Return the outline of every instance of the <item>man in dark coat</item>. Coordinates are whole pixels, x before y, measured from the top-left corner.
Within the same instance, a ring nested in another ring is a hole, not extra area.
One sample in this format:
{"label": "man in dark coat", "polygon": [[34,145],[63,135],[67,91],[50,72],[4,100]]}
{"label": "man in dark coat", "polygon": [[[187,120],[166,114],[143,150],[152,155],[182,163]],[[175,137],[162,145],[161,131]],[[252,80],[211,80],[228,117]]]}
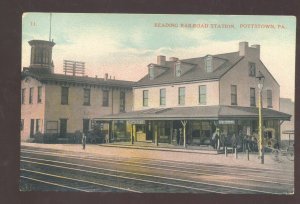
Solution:
{"label": "man in dark coat", "polygon": [[82,138],[82,142],[83,150],[85,150],[86,142],[86,136],[84,132],[83,131]]}

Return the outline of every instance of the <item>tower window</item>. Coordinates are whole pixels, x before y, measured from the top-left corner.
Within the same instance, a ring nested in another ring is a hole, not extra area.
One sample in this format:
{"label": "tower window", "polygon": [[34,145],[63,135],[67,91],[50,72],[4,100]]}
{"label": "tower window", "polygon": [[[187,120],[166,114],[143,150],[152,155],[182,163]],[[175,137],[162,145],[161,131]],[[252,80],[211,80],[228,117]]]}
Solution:
{"label": "tower window", "polygon": [[206,72],[212,72],[213,62],[212,64],[212,59],[213,59],[211,55],[210,55],[206,57],[205,60],[205,66]]}
{"label": "tower window", "polygon": [[175,65],[175,73],[176,77],[180,77],[181,75],[182,70],[181,72],[180,62],[177,62]]}
{"label": "tower window", "polygon": [[154,79],[154,69],[153,65],[150,65],[149,70],[149,77],[150,81],[152,79]]}

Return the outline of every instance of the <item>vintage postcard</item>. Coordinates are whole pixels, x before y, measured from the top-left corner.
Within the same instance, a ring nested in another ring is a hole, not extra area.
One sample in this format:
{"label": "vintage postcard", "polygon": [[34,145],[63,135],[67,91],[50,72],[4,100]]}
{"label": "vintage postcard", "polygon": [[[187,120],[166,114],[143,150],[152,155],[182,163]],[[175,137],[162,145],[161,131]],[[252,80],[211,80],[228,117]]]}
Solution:
{"label": "vintage postcard", "polygon": [[62,13],[24,13],[22,20],[22,51],[20,136],[21,140],[20,165],[20,191],[68,191],[101,192],[231,194],[294,194],[294,118],[296,18],[292,16],[197,15]]}

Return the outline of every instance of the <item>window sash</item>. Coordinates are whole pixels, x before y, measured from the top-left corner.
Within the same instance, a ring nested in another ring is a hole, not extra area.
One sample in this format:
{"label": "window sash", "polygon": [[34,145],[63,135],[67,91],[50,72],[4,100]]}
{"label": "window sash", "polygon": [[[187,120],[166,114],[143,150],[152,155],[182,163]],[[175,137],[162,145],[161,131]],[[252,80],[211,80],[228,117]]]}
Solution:
{"label": "window sash", "polygon": [[35,131],[36,133],[40,131],[40,119],[36,119],[36,130]]}
{"label": "window sash", "polygon": [[68,102],[69,88],[67,87],[61,87],[61,104],[65,105],[69,103]]}
{"label": "window sash", "polygon": [[32,104],[33,100],[33,94],[34,88],[30,88],[29,99],[29,104]]}
{"label": "window sash", "polygon": [[210,56],[206,57],[205,62],[206,73],[207,72],[212,72],[212,58],[213,57]]}
{"label": "window sash", "polygon": [[42,102],[42,88],[40,85],[38,88],[38,95],[37,102],[40,103]]}
{"label": "window sash", "polygon": [[148,90],[144,90],[143,93],[143,106],[148,106]]}
{"label": "window sash", "polygon": [[206,95],[207,90],[206,89],[206,85],[200,85],[199,88],[199,103],[203,105],[207,104],[206,103],[206,99],[207,93]]}
{"label": "window sash", "polygon": [[160,89],[160,105],[165,105],[166,103],[166,89]]}
{"label": "window sash", "polygon": [[249,63],[249,76],[255,77],[256,75],[256,67],[255,63]]}
{"label": "window sash", "polygon": [[178,95],[178,104],[180,105],[184,105],[185,103],[185,87],[179,87],[178,92],[179,92]]}
{"label": "window sash", "polygon": [[255,88],[250,88],[250,106],[256,106],[256,99],[255,92]]}
{"label": "window sash", "polygon": [[231,105],[237,105],[237,86],[235,85],[231,85]]}
{"label": "window sash", "polygon": [[90,89],[84,89],[84,105],[90,105]]}
{"label": "window sash", "polygon": [[175,66],[175,73],[176,77],[180,77],[181,75],[181,70],[180,63],[176,63]]}
{"label": "window sash", "polygon": [[155,68],[151,67],[149,69],[149,77],[150,79],[154,79],[154,69]]}
{"label": "window sash", "polygon": [[109,107],[109,91],[107,90],[103,90],[103,101],[102,105],[107,107],[108,105]]}
{"label": "window sash", "polygon": [[22,89],[21,94],[21,104],[25,104],[25,95],[26,91],[25,93],[26,89],[24,89],[26,88]]}
{"label": "window sash", "polygon": [[272,90],[267,90],[267,101],[268,107],[272,107]]}
{"label": "window sash", "polygon": [[120,93],[120,110],[121,112],[125,111],[125,93],[126,92],[122,91]]}

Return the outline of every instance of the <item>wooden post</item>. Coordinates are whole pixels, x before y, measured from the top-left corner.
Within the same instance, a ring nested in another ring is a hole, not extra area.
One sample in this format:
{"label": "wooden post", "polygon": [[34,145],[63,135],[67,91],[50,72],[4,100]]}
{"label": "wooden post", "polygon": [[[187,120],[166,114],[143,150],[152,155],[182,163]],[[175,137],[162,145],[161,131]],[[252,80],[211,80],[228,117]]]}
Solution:
{"label": "wooden post", "polygon": [[183,128],[184,144],[183,145],[185,149],[186,147],[186,127],[187,121],[185,120],[186,121],[181,121]]}
{"label": "wooden post", "polygon": [[246,149],[247,159],[249,162],[249,151],[250,150]]}
{"label": "wooden post", "polygon": [[235,158],[236,160],[238,156],[237,153],[237,148],[236,147],[234,148],[235,152]]}
{"label": "wooden post", "polygon": [[227,146],[225,146],[225,157],[227,157]]}
{"label": "wooden post", "polygon": [[110,140],[111,128],[110,122],[108,122],[108,138],[107,142],[110,143]]}
{"label": "wooden post", "polygon": [[155,127],[155,145],[158,146],[158,128],[156,124]]}
{"label": "wooden post", "polygon": [[131,124],[131,144],[134,144],[134,135],[133,124]]}

